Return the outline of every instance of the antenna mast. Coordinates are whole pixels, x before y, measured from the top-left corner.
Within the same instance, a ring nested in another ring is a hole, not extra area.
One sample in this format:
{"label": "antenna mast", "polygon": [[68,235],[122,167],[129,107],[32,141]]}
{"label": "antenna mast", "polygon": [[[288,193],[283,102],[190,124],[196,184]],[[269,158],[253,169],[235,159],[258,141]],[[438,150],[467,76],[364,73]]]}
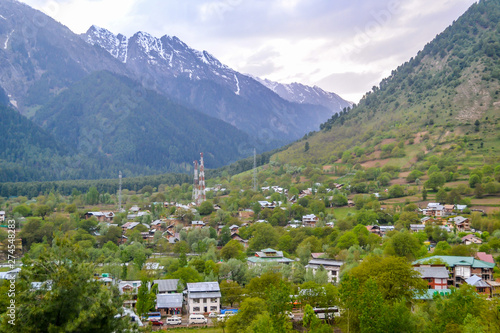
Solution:
{"label": "antenna mast", "polygon": [[256,157],[256,150],[254,147],[254,156],[253,173],[253,188],[256,193],[257,191],[257,174]]}
{"label": "antenna mast", "polygon": [[199,202],[199,188],[198,169],[198,163],[196,160],[192,163],[194,163],[194,173],[193,192],[193,200],[195,204],[198,204]]}
{"label": "antenna mast", "polygon": [[119,190],[118,194],[119,206],[119,212],[123,211],[122,210],[122,173],[123,172],[119,171]]}
{"label": "antenna mast", "polygon": [[200,153],[200,163],[199,182],[199,204],[200,204],[206,200],[205,187],[205,181],[204,164],[203,153]]}

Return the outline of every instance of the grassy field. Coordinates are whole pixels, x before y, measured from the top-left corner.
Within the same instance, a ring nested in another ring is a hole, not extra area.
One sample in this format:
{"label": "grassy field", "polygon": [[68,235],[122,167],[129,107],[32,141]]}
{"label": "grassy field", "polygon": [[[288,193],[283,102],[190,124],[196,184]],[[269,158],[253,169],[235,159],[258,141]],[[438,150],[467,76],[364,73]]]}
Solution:
{"label": "grassy field", "polygon": [[355,208],[343,207],[339,207],[341,208],[335,208],[333,209],[333,213],[336,219],[345,219],[348,215],[350,212],[354,214],[356,210]]}

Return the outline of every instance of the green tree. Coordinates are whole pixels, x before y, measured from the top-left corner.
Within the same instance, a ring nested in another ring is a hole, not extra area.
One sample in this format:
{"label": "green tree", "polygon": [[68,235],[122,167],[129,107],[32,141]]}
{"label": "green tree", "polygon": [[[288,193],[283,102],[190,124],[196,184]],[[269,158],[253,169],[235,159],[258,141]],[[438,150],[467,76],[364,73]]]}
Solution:
{"label": "green tree", "polygon": [[17,214],[16,213],[24,217],[31,215],[32,211],[31,212],[31,208],[24,204],[22,204],[17,206],[12,210],[13,214]]}
{"label": "green tree", "polygon": [[199,214],[203,216],[210,215],[214,210],[213,205],[211,201],[203,201],[198,208],[198,210]]}
{"label": "green tree", "polygon": [[266,292],[267,296],[267,300],[266,302],[268,311],[270,315],[274,330],[277,332],[287,332],[291,330],[292,326],[288,318],[287,313],[290,312],[292,307],[290,298],[291,292],[290,286],[288,284],[281,280],[277,286],[271,286],[267,288]]}
{"label": "green tree", "polygon": [[360,308],[360,298],[358,293],[360,289],[359,280],[355,277],[348,273],[344,275],[344,276],[340,285],[339,292],[339,299],[342,310],[343,308],[343,313],[341,317],[340,323],[344,331],[349,332],[359,332]]}
{"label": "green tree", "polygon": [[405,195],[404,190],[402,186],[398,184],[397,184],[390,186],[388,193],[391,198],[402,197]]}
{"label": "green tree", "polygon": [[[16,318],[15,325],[8,324],[9,317],[4,316],[0,330],[7,328],[11,332],[123,332],[129,329],[130,321],[129,317],[117,318],[116,314],[122,314],[122,302],[117,288],[113,286],[107,286],[95,279],[93,275],[97,268],[96,262],[91,260],[82,249],[74,245],[66,238],[56,238],[52,247],[44,247],[38,258],[33,259],[28,255],[23,258],[23,266],[16,283]],[[32,287],[32,282],[42,282],[41,287],[36,289]]]}
{"label": "green tree", "polygon": [[341,249],[347,249],[354,245],[359,245],[358,237],[357,236],[354,232],[350,231],[349,231],[347,232],[346,232],[338,238],[337,243],[337,247]]}
{"label": "green tree", "polygon": [[136,308],[137,313],[139,316],[143,316],[155,308],[156,295],[148,289],[148,282],[145,278],[141,280],[141,285],[138,290]]}
{"label": "green tree", "polygon": [[422,199],[423,201],[427,200],[427,189],[424,187],[422,191]]}
{"label": "green tree", "polygon": [[243,250],[244,250],[243,245],[239,242],[236,240],[230,240],[221,250],[221,258],[226,261],[227,261],[232,258],[240,259],[244,259],[245,257]]}
{"label": "green tree", "polygon": [[360,299],[360,332],[365,333],[386,332],[386,327],[387,317],[379,314],[385,313],[386,304],[385,303],[382,294],[379,290],[376,282],[370,278],[364,283]]}
{"label": "green tree", "polygon": [[93,187],[90,187],[86,195],[86,200],[87,204],[92,205],[97,205],[99,202],[99,193],[96,187],[95,186],[91,186]]}
{"label": "green tree", "polygon": [[445,203],[447,200],[448,195],[446,191],[443,189],[439,189],[436,195],[436,202],[443,203]]}
{"label": "green tree", "polygon": [[415,259],[419,250],[421,246],[419,240],[412,234],[407,231],[398,232],[391,236],[388,241],[385,249],[385,253],[389,255],[394,255],[402,257],[405,257],[409,260]]}
{"label": "green tree", "polygon": [[423,293],[427,288],[427,283],[421,279],[420,274],[414,270],[408,262],[406,258],[390,256],[386,257],[381,257],[374,255],[369,255],[363,259],[360,265],[350,270],[351,275],[358,279],[360,283],[364,284],[368,279],[372,278],[377,284],[384,298],[392,303],[401,300],[408,302],[413,302],[416,294]]}
{"label": "green tree", "polygon": [[233,281],[222,280],[220,284],[220,288],[222,297],[222,303],[226,304],[230,304],[232,308],[234,303],[238,303],[242,300],[243,296],[243,287],[240,286],[237,282]]}
{"label": "green tree", "polygon": [[477,174],[472,174],[469,178],[469,187],[473,189],[476,187],[476,184],[481,183],[481,179],[479,175]]}
{"label": "green tree", "polygon": [[441,172],[433,172],[429,177],[429,178],[424,184],[426,188],[430,188],[436,191],[437,189],[445,184],[446,180],[444,176]]}
{"label": "green tree", "polygon": [[475,287],[465,284],[464,284],[458,289],[453,289],[452,293],[448,296],[438,296],[434,298],[435,304],[435,311],[433,314],[432,324],[436,332],[446,332],[451,325],[455,325],[458,327],[464,324],[464,322],[468,315],[479,318],[486,309],[486,300],[484,299],[476,292]]}
{"label": "green tree", "polygon": [[254,297],[249,297],[244,300],[240,305],[238,313],[227,320],[227,326],[226,326],[228,333],[235,333],[244,332],[249,325],[258,315],[266,311],[267,307],[266,303],[263,299]]}
{"label": "green tree", "polygon": [[254,230],[252,234],[253,236],[249,242],[249,249],[254,251],[258,251],[267,248],[274,248],[278,244],[279,236],[277,232],[270,224],[266,223],[256,223],[254,226]]}

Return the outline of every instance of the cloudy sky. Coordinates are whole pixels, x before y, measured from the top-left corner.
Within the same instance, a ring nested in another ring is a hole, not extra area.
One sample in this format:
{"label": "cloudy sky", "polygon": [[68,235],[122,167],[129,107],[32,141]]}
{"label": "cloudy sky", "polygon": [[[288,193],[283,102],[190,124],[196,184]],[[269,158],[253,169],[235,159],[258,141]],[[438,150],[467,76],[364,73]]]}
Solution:
{"label": "cloudy sky", "polygon": [[470,7],[477,0],[141,0],[20,0],[42,11],[67,26],[76,33],[83,33],[93,24],[130,37],[137,31],[145,31],[157,37],[165,35],[176,36],[193,48],[208,51],[225,64],[238,71],[285,83],[298,82],[310,85],[317,85],[326,90],[336,92],[346,99],[356,102],[369,90],[398,66],[408,60]]}

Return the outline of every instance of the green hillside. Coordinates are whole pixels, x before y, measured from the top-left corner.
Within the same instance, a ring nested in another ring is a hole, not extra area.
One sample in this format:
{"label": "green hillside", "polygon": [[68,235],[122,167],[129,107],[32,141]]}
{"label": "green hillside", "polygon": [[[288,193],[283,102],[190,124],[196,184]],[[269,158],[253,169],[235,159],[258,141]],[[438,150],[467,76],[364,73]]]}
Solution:
{"label": "green hillside", "polygon": [[500,149],[500,138],[498,134],[500,114],[500,24],[500,1],[481,1],[472,6],[465,14],[427,45],[413,58],[399,67],[377,87],[373,87],[353,109],[334,116],[321,126],[320,132],[309,135],[274,157],[276,161],[298,165],[309,163],[322,164],[332,164],[340,160],[353,166],[359,163],[365,166],[388,163],[398,167],[409,169],[429,151],[452,153],[457,159],[465,161],[470,154],[490,158],[498,156]]}
{"label": "green hillside", "polygon": [[191,169],[191,164],[184,162],[199,159],[199,152],[205,152],[205,160],[208,167],[218,167],[243,157],[241,147],[251,146],[247,135],[234,127],[222,121],[183,107],[156,93],[145,89],[131,79],[115,75],[105,71],[94,73],[63,92],[36,113],[33,120],[71,148],[78,152],[122,163],[129,163],[144,169],[147,175],[147,170],[159,172],[172,171],[185,171]]}

